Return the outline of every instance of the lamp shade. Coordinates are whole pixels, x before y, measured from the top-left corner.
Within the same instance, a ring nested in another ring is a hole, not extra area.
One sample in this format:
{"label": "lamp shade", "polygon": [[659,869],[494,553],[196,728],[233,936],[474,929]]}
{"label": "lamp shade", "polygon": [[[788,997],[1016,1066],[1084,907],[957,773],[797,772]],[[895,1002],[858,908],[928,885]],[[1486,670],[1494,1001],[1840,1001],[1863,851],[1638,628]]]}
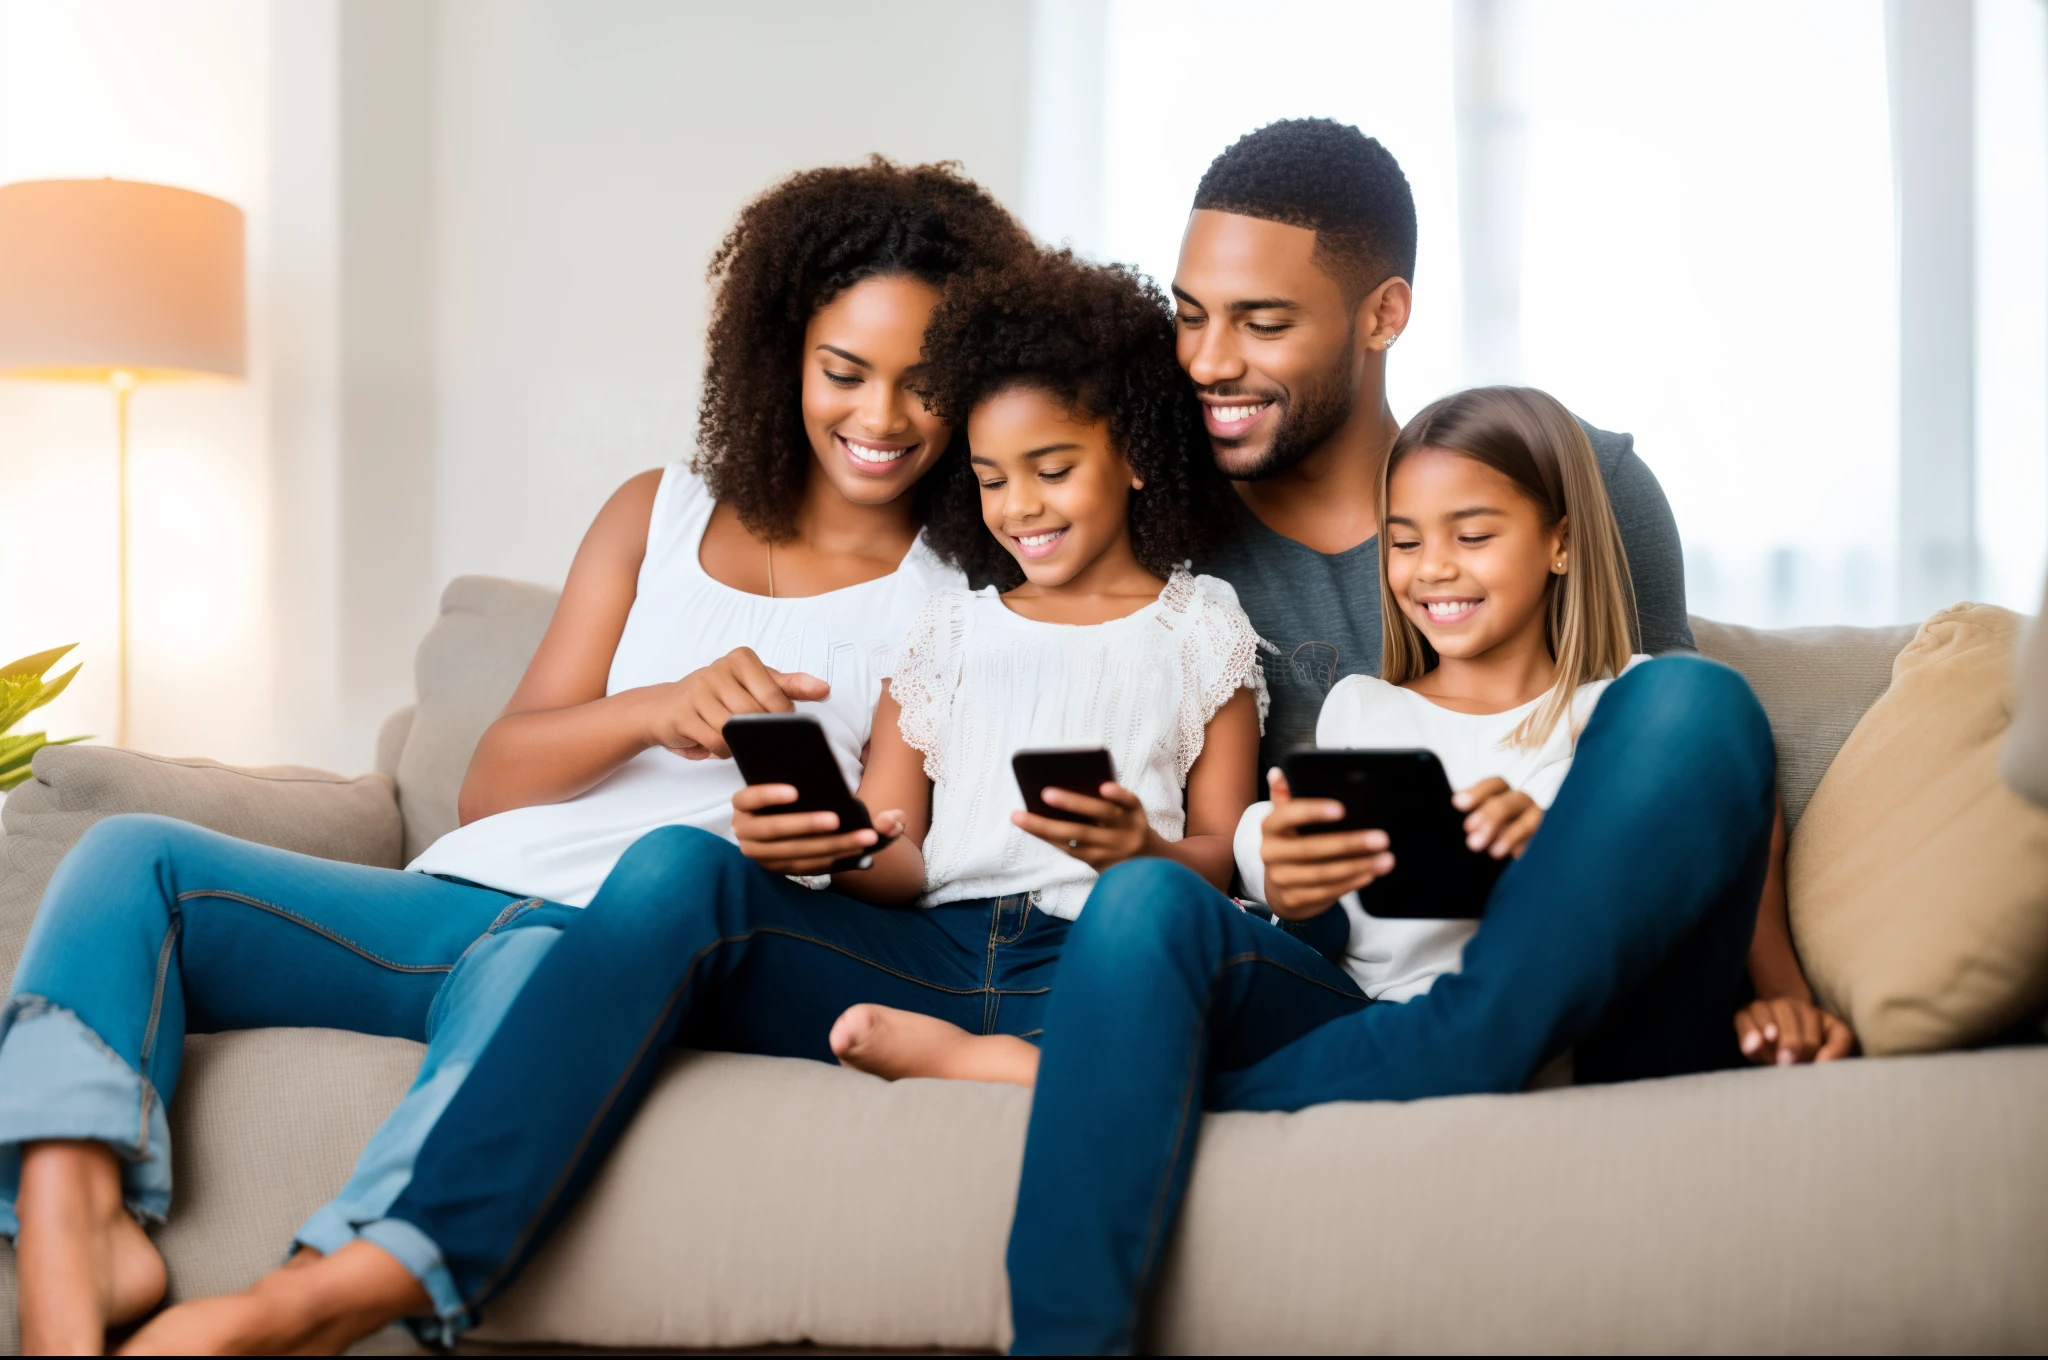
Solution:
{"label": "lamp shade", "polygon": [[202,193],[153,184],[99,179],[29,181],[0,186],[0,373],[25,377],[104,381],[122,370],[143,381],[243,375],[245,366],[244,217],[237,207]]}

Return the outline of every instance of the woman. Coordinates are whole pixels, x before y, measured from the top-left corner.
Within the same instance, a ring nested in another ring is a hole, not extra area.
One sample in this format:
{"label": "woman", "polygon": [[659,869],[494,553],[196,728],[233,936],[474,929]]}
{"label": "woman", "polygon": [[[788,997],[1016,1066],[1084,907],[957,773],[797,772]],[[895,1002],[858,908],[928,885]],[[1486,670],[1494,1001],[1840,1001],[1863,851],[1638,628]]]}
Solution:
{"label": "woman", "polygon": [[[95,826],[54,875],[0,1021],[0,1143],[19,1165],[0,1170],[0,1226],[16,1235],[25,1350],[100,1350],[106,1329],[144,1316],[164,1293],[164,1265],[138,1224],[169,1211],[167,1124],[185,1032],[282,1025],[327,1026],[431,1041],[413,1090],[367,1148],[348,1187],[302,1228],[292,1278],[386,1281],[394,1271],[421,1297],[433,1296],[434,1247],[382,1213],[409,1178],[415,1153],[526,977],[640,834],[673,823],[726,833],[738,780],[719,733],[726,716],[804,706],[822,722],[843,764],[857,768],[878,690],[871,658],[902,632],[929,589],[957,579],[920,542],[920,481],[951,437],[917,397],[922,331],[949,277],[1009,259],[1029,238],[987,194],[946,167],[901,168],[878,159],[863,168],[813,170],[785,181],[745,209],[711,264],[718,284],[701,412],[698,475],[678,465],[632,478],[604,506],[580,548],[549,631],[506,711],[482,739],[460,793],[462,825],[403,872],[331,863],[252,845],[165,818],[115,817]],[[232,1341],[205,1328],[233,1311],[231,1299],[175,1309],[134,1337],[131,1349],[215,1349]]]}

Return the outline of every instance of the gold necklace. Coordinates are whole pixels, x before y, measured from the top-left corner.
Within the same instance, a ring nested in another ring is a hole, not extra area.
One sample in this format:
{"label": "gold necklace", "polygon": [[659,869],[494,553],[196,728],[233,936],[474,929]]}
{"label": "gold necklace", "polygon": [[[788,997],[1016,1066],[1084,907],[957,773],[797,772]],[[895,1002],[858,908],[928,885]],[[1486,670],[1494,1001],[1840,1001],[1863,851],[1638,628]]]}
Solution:
{"label": "gold necklace", "polygon": [[766,543],[768,598],[775,598],[775,591],[773,567],[773,555],[772,542]]}

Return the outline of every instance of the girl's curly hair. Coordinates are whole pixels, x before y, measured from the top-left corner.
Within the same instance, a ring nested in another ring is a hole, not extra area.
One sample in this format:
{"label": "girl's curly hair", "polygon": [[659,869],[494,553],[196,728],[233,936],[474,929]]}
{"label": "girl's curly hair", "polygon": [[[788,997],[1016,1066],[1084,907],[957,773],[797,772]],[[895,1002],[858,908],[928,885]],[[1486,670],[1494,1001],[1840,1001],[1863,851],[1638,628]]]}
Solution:
{"label": "girl's curly hair", "polygon": [[717,287],[708,333],[695,465],[715,499],[732,505],[749,531],[775,542],[790,538],[812,457],[801,414],[802,340],[810,318],[846,289],[871,276],[909,275],[939,289],[966,270],[995,266],[1033,248],[1027,233],[991,195],[949,163],[903,167],[877,155],[861,166],[815,168],[787,178],[746,205],[710,262],[708,277]]}
{"label": "girl's curly hair", "polygon": [[924,481],[932,489],[925,531],[934,550],[964,571],[976,587],[991,582],[1006,590],[1024,581],[1022,569],[982,521],[978,480],[969,465],[967,416],[981,402],[1019,385],[1043,390],[1081,419],[1106,419],[1111,438],[1146,484],[1132,494],[1129,517],[1134,552],[1146,569],[1162,577],[1212,546],[1226,519],[1227,486],[1214,464],[1191,387],[1177,361],[1173,312],[1157,285],[1125,266],[1089,264],[1064,251],[1037,251],[1000,271],[962,275],[951,284],[926,333],[925,351],[931,406],[956,432],[945,455]]}

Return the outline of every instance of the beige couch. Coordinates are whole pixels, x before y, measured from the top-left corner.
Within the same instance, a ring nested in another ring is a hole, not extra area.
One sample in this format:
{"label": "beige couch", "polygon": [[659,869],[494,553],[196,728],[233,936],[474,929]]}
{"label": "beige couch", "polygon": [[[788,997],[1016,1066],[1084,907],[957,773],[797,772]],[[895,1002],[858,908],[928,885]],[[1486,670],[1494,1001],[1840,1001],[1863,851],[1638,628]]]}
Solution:
{"label": "beige couch", "polygon": [[[1723,1350],[2043,1350],[2048,1340],[2048,1046],[2019,1047],[1524,1094],[1209,1117],[1183,1224],[1156,1298],[1150,1344],[1170,1351]],[[812,1062],[680,1054],[591,1195],[518,1286],[491,1311],[479,1340],[626,1347],[738,1347],[807,1342],[829,1347],[993,1349],[1008,1340],[1003,1251],[1030,1096],[1016,1088],[936,1082],[891,1084]],[[241,770],[98,748],[47,748],[5,808],[0,853],[0,979],[10,975],[49,872],[89,823],[114,811],[158,811],[312,854],[397,866],[453,823],[455,787],[472,744],[511,688],[544,625],[553,593],[500,580],[458,579],[418,657],[418,703],[386,725],[375,774],[353,779],[299,769]],[[356,1152],[411,1079],[420,1046],[329,1031],[273,1030],[193,1038],[174,1109],[177,1206],[161,1241],[177,1299],[240,1286],[276,1260],[298,1222],[341,1184]],[[1749,675],[1779,738],[1783,799],[1793,823],[1857,718],[1881,691],[1910,629],[1762,632],[1694,621],[1702,649]],[[11,1253],[0,1247],[0,1342],[15,1344]]]}

